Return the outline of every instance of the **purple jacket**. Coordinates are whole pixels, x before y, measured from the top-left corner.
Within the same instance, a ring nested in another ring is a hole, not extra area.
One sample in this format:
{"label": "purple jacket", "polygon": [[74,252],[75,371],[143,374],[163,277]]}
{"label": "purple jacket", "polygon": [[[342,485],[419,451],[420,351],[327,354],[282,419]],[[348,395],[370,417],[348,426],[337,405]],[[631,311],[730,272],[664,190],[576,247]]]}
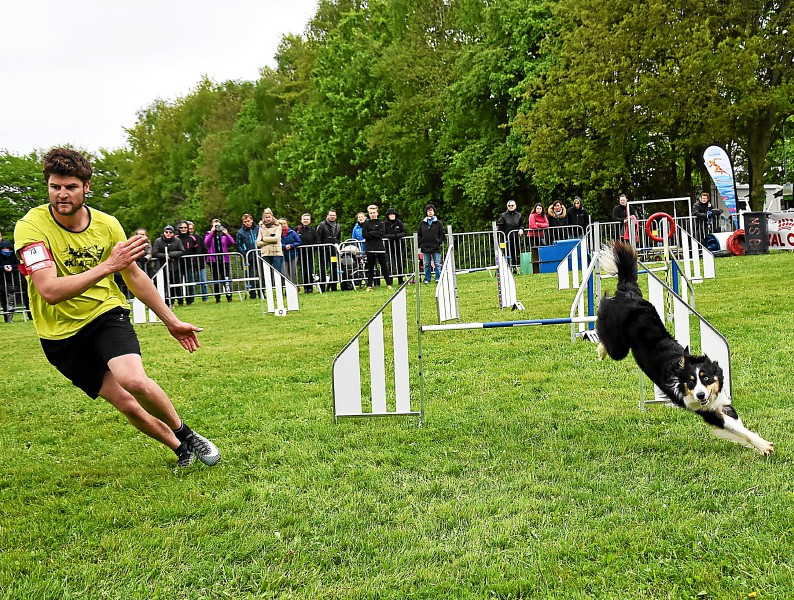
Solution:
{"label": "purple jacket", "polygon": [[[226,253],[230,252],[230,248],[234,243],[234,238],[229,234],[219,233],[220,241],[220,253],[224,253],[223,260],[226,264],[230,262],[230,256]],[[211,263],[216,262],[216,258],[211,255],[219,253],[215,248],[215,242],[216,234],[213,230],[206,233],[204,240],[209,255],[206,260]]]}

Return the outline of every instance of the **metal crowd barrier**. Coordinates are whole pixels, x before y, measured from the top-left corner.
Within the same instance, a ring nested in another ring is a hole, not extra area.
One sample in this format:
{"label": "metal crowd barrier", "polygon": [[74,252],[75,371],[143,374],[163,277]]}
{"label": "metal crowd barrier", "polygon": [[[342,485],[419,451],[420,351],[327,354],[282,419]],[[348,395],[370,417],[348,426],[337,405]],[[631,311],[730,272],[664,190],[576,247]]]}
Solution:
{"label": "metal crowd barrier", "polygon": [[[496,257],[494,245],[494,231],[489,231],[452,233],[452,240],[455,251],[455,264],[457,273],[463,273],[496,269]],[[504,236],[502,232],[497,232],[500,245],[504,241]],[[442,248],[442,257],[446,252],[445,244]]]}
{"label": "metal crowd barrier", "polygon": [[[342,241],[339,245],[333,244],[303,245],[298,247],[295,262],[294,280],[286,274],[286,268],[281,271],[295,284],[304,287],[303,291],[328,291],[338,289],[354,289],[366,281],[366,264],[365,243],[352,239]],[[412,237],[406,237],[398,241],[384,240],[389,272],[393,278],[405,278],[414,273],[414,262],[412,248]],[[383,274],[376,271],[376,279],[383,279]]]}
{"label": "metal crowd barrier", "polygon": [[26,322],[30,317],[29,312],[27,310],[27,283],[24,276],[22,276],[18,268],[14,266],[11,272],[0,271],[0,309],[2,312],[4,322],[10,322],[15,315],[20,316]]}
{"label": "metal crowd barrier", "polygon": [[[594,248],[597,228],[600,241],[605,244],[614,239],[632,239],[641,257],[646,260],[656,258],[662,251],[662,243],[651,240],[646,231],[646,219],[637,219],[627,228],[623,222],[594,222],[585,234],[581,226],[552,227],[542,230],[541,237],[530,236],[537,230],[524,229],[525,235],[521,236],[514,230],[506,238],[502,232],[497,232],[496,242],[492,231],[452,233],[457,273],[496,269],[494,242],[499,244],[511,266],[519,267],[522,254],[531,253],[533,267],[540,263],[537,248],[564,240],[577,240],[587,235],[590,248]],[[263,298],[265,284],[258,266],[259,250],[255,248],[244,255],[237,252],[184,256],[178,259],[166,260],[163,270],[166,299],[170,302],[186,302],[237,297]],[[332,289],[353,289],[366,281],[366,258],[363,241],[347,240],[339,244],[324,244],[299,246],[293,265],[286,265],[282,270],[284,277],[303,290],[320,292]],[[0,279],[0,305],[4,320],[20,314],[27,321],[26,300],[27,286],[25,278],[16,270]],[[400,278],[410,277],[416,271],[413,247],[415,236],[408,236],[396,241],[384,240],[390,274],[399,283]],[[730,225],[728,218],[713,219],[705,226],[693,216],[674,217],[676,228],[669,244],[676,250],[686,246],[682,231],[701,241],[705,234]],[[446,235],[441,248],[441,255],[446,256]],[[377,279],[383,279],[383,274],[376,272]]]}
{"label": "metal crowd barrier", "polygon": [[164,269],[166,301],[170,303],[191,303],[198,298],[206,301],[213,297],[219,302],[224,296],[228,301],[236,294],[241,300],[244,294],[249,293],[255,298],[261,288],[255,271],[242,254],[234,252],[184,256],[177,259],[166,258]]}

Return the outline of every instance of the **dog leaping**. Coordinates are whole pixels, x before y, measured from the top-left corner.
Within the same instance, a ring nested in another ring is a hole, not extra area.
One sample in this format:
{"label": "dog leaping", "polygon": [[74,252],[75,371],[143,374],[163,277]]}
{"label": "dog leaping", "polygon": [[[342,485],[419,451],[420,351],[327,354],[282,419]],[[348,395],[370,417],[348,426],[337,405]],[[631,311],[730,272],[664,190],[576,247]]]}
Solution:
{"label": "dog leaping", "polygon": [[714,435],[756,450],[766,457],[774,452],[774,444],[764,439],[744,426],[723,387],[724,379],[722,368],[706,355],[694,355],[678,343],[667,330],[653,305],[643,298],[638,284],[637,255],[633,247],[622,241],[616,241],[601,252],[600,265],[604,271],[619,278],[615,296],[602,298],[599,306],[596,327],[599,338],[598,355],[602,361],[607,354],[614,360],[622,360],[631,351],[640,369],[659,387],[672,403],[700,415],[713,429]]}

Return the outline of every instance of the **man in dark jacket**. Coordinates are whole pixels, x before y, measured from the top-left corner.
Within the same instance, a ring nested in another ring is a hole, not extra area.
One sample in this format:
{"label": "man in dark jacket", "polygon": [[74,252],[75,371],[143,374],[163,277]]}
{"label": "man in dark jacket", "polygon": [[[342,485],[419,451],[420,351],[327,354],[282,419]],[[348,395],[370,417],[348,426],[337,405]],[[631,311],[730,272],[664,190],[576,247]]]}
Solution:
{"label": "man in dark jacket", "polygon": [[301,245],[299,249],[299,259],[301,275],[301,281],[304,289],[304,293],[312,293],[314,280],[314,256],[315,248],[309,247],[319,243],[319,239],[316,228],[311,225],[311,215],[305,212],[301,217],[301,224],[294,229],[301,239]]}
{"label": "man in dark jacket", "polygon": [[386,212],[386,219],[384,223],[385,233],[384,238],[390,265],[391,274],[396,275],[399,284],[403,283],[406,272],[406,249],[404,239],[407,234],[404,224],[399,218],[397,211],[393,208],[388,208]]}
{"label": "man in dark jacket", "polygon": [[388,288],[391,289],[392,279],[388,267],[386,259],[386,252],[383,240],[385,235],[385,227],[383,222],[378,219],[378,208],[375,204],[367,207],[369,219],[362,226],[362,231],[366,244],[367,291],[372,291],[374,285],[375,273],[375,267],[376,261],[380,266],[380,270],[386,282]]}
{"label": "man in dark jacket", "polygon": [[512,199],[507,202],[507,210],[500,215],[496,222],[497,230],[504,233],[509,260],[514,272],[520,261],[520,240],[523,236],[522,215],[517,209],[515,200]]}
{"label": "man in dark jacket", "polygon": [[698,201],[693,205],[692,214],[695,218],[695,237],[702,243],[709,231],[709,220],[712,215],[712,205],[710,201],[710,195],[707,191],[703,191],[700,195]]}
{"label": "man in dark jacket", "polygon": [[424,283],[429,285],[431,278],[431,261],[435,268],[435,272],[436,284],[439,280],[441,275],[441,245],[444,239],[444,232],[443,225],[440,220],[436,217],[434,205],[428,204],[425,208],[426,216],[420,223],[417,230],[418,238],[418,246],[423,255],[424,267]]}
{"label": "man in dark jacket", "polygon": [[337,248],[330,245],[337,246],[340,242],[341,228],[337,220],[336,210],[332,209],[328,211],[326,219],[318,225],[317,230],[318,240],[324,247],[320,249],[319,258],[320,287],[322,291],[336,291],[337,287],[338,275],[338,257]]}
{"label": "man in dark jacket", "polygon": [[187,220],[178,221],[177,228],[177,237],[182,244],[184,249],[184,255],[177,263],[179,279],[173,283],[183,283],[178,290],[177,301],[179,305],[183,305],[183,297],[188,305],[193,303],[195,295],[195,287],[194,282],[196,278],[192,262],[187,258],[198,253],[198,242],[195,235],[190,234]]}
{"label": "man in dark jacket", "polygon": [[612,211],[612,218],[623,223],[622,231],[621,235],[622,239],[630,240],[632,230],[635,242],[638,240],[638,219],[640,216],[640,204],[630,210],[626,194],[620,194],[619,199],[619,204],[614,207]]}
{"label": "man in dark jacket", "polygon": [[246,213],[242,217],[242,226],[238,231],[235,240],[235,245],[238,251],[244,256],[246,263],[248,272],[247,276],[249,280],[246,284],[251,299],[257,299],[257,287],[252,281],[258,277],[257,264],[256,242],[259,231],[259,226],[255,222],[252,216]]}
{"label": "man in dark jacket", "polygon": [[179,295],[171,290],[171,285],[178,281],[179,274],[178,263],[184,253],[184,247],[178,237],[175,236],[174,226],[168,225],[163,228],[163,234],[154,241],[152,248],[152,255],[158,262],[160,269],[167,264],[166,275],[166,302],[170,307],[173,303],[173,298]]}

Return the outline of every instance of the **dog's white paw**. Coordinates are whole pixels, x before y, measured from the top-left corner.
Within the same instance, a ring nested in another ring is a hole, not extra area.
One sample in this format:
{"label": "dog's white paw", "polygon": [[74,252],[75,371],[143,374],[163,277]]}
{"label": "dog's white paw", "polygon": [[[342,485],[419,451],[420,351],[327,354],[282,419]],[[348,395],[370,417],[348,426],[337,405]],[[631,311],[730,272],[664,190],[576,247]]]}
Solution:
{"label": "dog's white paw", "polygon": [[769,456],[775,452],[774,447],[774,443],[770,442],[759,437],[758,441],[756,441],[755,446],[756,450],[763,456]]}
{"label": "dog's white paw", "polygon": [[600,361],[603,361],[607,355],[607,351],[603,343],[599,343],[597,350],[598,357]]}

